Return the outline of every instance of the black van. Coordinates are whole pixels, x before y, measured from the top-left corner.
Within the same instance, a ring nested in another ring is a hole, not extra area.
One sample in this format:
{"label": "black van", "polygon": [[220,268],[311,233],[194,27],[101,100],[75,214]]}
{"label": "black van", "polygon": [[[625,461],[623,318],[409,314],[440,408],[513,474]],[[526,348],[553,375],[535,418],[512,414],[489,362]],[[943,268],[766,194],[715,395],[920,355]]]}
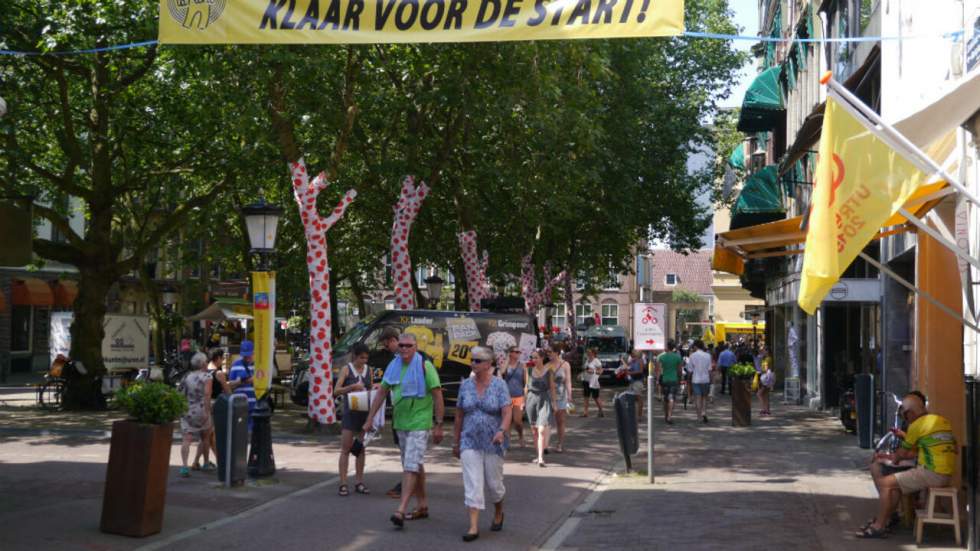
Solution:
{"label": "black van", "polygon": [[527,362],[532,351],[540,345],[535,319],[529,315],[513,313],[467,312],[423,310],[388,310],[366,318],[350,329],[333,347],[333,365],[335,381],[338,373],[350,360],[350,350],[355,343],[365,343],[371,351],[368,362],[378,383],[393,355],[383,345],[379,338],[385,328],[392,326],[416,336],[419,350],[430,358],[439,373],[444,390],[447,408],[454,407],[460,383],[470,375],[471,349],[478,345],[491,348],[500,364],[511,346],[518,346],[521,351],[521,362]]}

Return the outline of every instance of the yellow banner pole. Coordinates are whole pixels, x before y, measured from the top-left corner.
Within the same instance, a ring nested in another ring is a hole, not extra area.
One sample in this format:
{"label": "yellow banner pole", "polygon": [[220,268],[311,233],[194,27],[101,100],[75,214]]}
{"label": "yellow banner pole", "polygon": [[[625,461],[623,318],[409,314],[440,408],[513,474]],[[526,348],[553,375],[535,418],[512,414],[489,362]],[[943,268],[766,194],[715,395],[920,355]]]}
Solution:
{"label": "yellow banner pole", "polygon": [[260,399],[267,394],[271,386],[275,345],[274,337],[275,309],[275,272],[253,272],[253,314],[255,349],[254,359],[255,363],[253,383],[256,398]]}

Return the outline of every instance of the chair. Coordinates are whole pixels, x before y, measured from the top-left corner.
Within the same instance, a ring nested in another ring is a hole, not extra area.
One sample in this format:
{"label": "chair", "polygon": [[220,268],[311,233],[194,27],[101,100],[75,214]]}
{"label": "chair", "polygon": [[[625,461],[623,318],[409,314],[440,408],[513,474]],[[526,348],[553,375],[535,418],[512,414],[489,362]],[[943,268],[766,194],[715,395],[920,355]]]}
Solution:
{"label": "chair", "polygon": [[[958,489],[953,487],[937,487],[928,489],[927,508],[915,510],[917,517],[915,531],[916,543],[921,545],[924,523],[947,525],[953,525],[955,538],[957,546],[961,545],[961,534],[958,495]],[[935,510],[936,502],[938,497],[948,497],[950,501],[950,507],[951,513],[940,513]]]}

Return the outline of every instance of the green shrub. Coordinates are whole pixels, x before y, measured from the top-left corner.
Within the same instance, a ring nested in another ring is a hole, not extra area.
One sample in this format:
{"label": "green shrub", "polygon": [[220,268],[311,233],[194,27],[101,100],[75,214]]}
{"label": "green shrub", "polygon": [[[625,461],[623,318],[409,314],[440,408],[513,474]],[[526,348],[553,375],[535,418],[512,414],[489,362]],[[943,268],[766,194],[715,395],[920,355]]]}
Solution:
{"label": "green shrub", "polygon": [[150,382],[132,384],[118,391],[115,396],[116,404],[129,414],[130,418],[140,423],[149,424],[165,424],[179,419],[188,409],[186,397],[174,388],[162,383]]}
{"label": "green shrub", "polygon": [[750,363],[738,363],[730,368],[729,373],[734,377],[750,377],[755,375],[756,371],[754,365]]}

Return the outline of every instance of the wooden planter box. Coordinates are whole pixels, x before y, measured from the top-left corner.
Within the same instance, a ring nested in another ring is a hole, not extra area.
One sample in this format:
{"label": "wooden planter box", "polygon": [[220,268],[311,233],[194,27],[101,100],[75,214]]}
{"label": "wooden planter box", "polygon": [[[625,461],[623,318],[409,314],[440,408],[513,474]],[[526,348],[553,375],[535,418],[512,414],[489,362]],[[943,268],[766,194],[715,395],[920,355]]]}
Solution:
{"label": "wooden planter box", "polygon": [[752,377],[740,378],[735,377],[732,381],[732,426],[738,427],[751,426],[751,417],[752,395],[750,388],[753,379]]}
{"label": "wooden planter box", "polygon": [[174,424],[152,425],[123,420],[113,423],[109,460],[107,470],[100,529],[104,532],[134,537],[144,537],[161,532],[162,526]]}

